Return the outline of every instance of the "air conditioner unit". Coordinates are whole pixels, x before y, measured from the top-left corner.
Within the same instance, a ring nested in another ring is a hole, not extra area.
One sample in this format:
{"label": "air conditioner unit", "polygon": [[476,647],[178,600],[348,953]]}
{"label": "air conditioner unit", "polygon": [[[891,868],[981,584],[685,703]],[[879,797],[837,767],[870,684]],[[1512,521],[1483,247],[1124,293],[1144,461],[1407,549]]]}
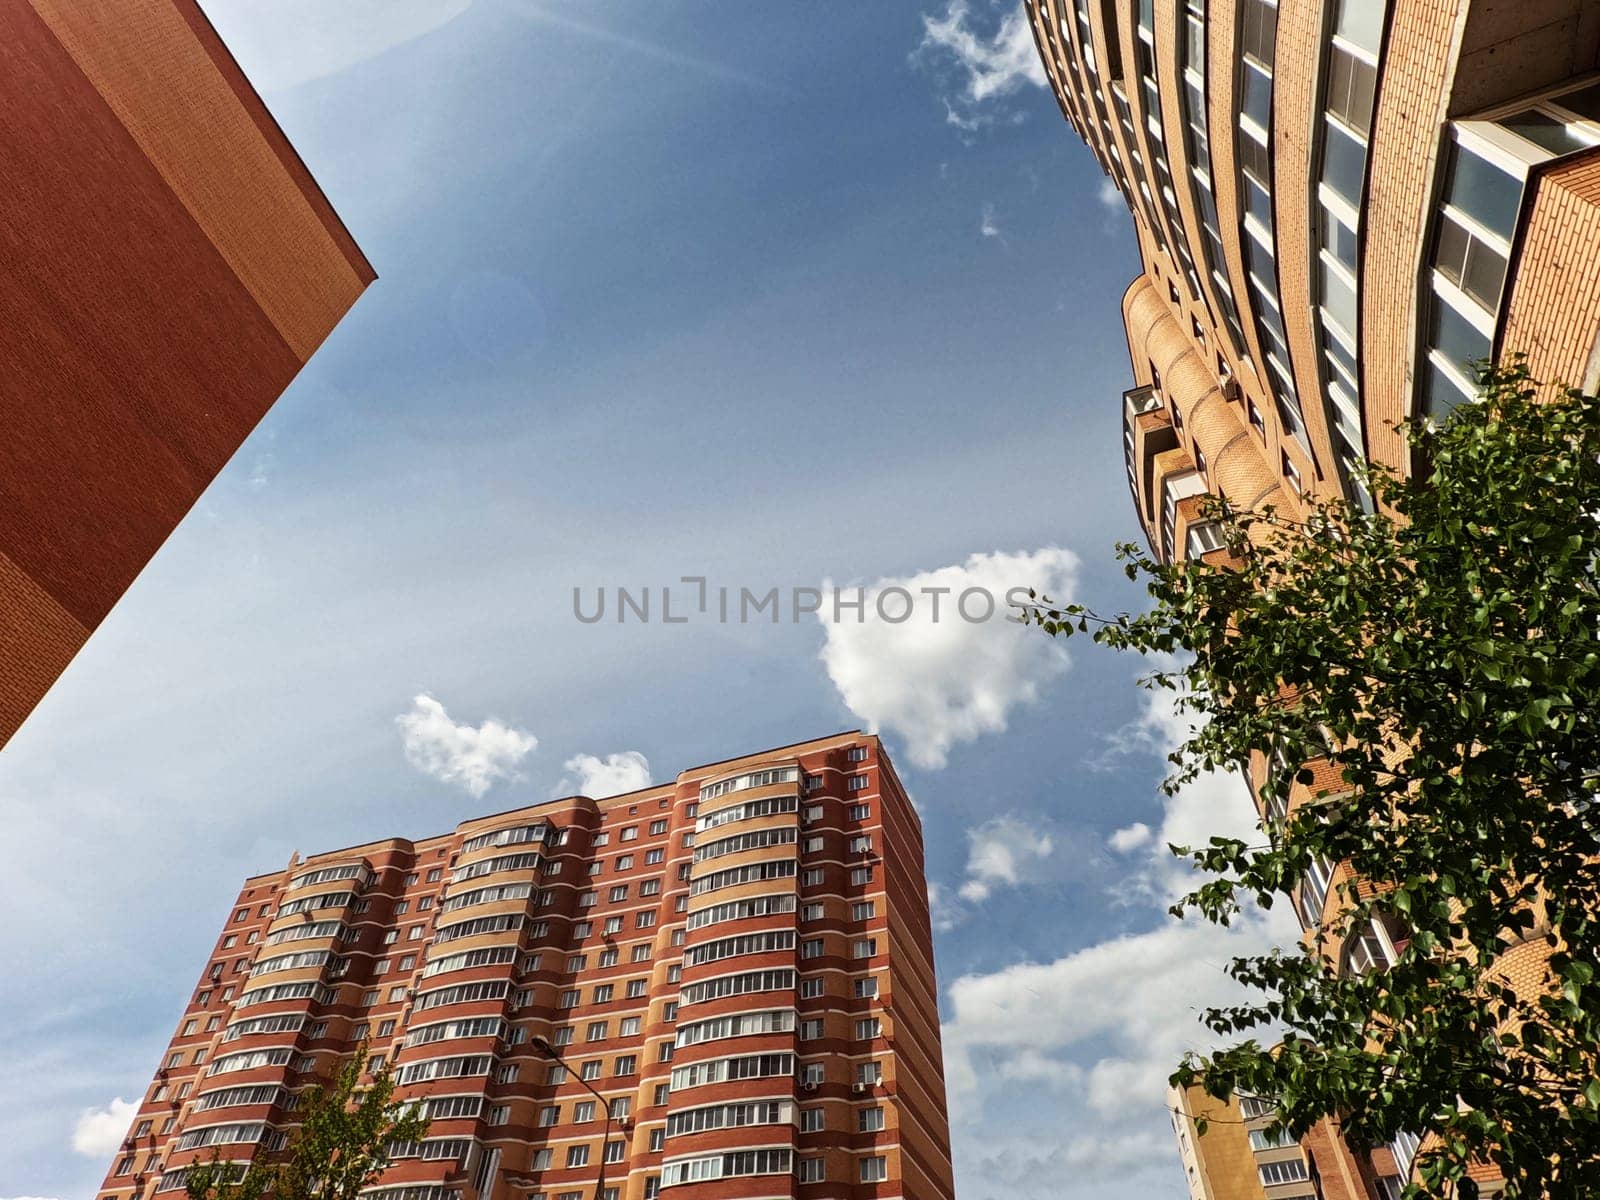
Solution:
{"label": "air conditioner unit", "polygon": [[853,1091],[857,1094],[862,1094],[868,1091],[870,1085],[865,1082],[859,1081],[853,1084]]}
{"label": "air conditioner unit", "polygon": [[802,1090],[809,1093],[816,1091],[818,1086],[816,1082],[811,1080],[801,1080],[801,1086]]}
{"label": "air conditioner unit", "polygon": [[1219,380],[1220,389],[1224,398],[1231,401],[1237,401],[1241,395],[1240,385],[1235,377],[1230,373],[1224,373]]}

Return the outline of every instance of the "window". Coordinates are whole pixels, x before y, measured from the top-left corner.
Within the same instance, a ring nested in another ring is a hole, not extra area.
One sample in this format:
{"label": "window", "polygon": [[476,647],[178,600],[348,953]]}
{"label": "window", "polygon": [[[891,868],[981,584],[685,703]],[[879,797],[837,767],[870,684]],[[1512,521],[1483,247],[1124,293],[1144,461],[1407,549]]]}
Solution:
{"label": "window", "polygon": [[623,1018],[620,1023],[619,1036],[624,1038],[636,1036],[641,1032],[641,1018],[637,1017]]}
{"label": "window", "polygon": [[657,865],[664,862],[665,852],[663,848],[655,848],[646,851],[644,861],[646,865]]}
{"label": "window", "polygon": [[567,1077],[567,1068],[563,1065],[552,1065],[547,1068],[546,1079],[546,1086],[556,1086],[565,1082]]}
{"label": "window", "polygon": [[807,959],[822,957],[824,945],[823,939],[816,939],[809,939],[801,943],[801,959]]}
{"label": "window", "polygon": [[823,1130],[825,1114],[823,1109],[819,1108],[801,1109],[799,1127],[801,1132],[817,1132]]}
{"label": "window", "polygon": [[1281,1162],[1263,1163],[1258,1165],[1258,1174],[1263,1185],[1269,1187],[1290,1183],[1305,1181],[1309,1178],[1304,1160],[1290,1160]]}
{"label": "window", "polygon": [[628,886],[625,884],[611,887],[608,898],[611,903],[620,902],[626,900],[628,895]]}
{"label": "window", "polygon": [[808,1063],[801,1068],[801,1083],[816,1086],[825,1081],[825,1068],[823,1063]]}
{"label": "window", "polygon": [[653,1106],[658,1107],[664,1106],[668,1103],[669,1097],[670,1089],[668,1084],[660,1084],[655,1087],[652,1100]]}
{"label": "window", "polygon": [[825,1178],[824,1169],[824,1160],[820,1158],[801,1158],[798,1163],[798,1180],[802,1183],[822,1182]]}
{"label": "window", "polygon": [[668,1062],[672,1061],[674,1050],[674,1044],[671,1042],[661,1042],[658,1048],[658,1061],[663,1062]]}
{"label": "window", "polygon": [[593,1002],[598,1004],[611,1002],[614,996],[614,985],[610,984],[606,984],[595,987],[593,997]]}
{"label": "window", "polygon": [[822,885],[824,875],[823,869],[818,867],[805,869],[801,879],[802,886],[810,887]]}
{"label": "window", "polygon": [[631,1099],[627,1097],[615,1097],[610,1102],[608,1109],[613,1120],[627,1120],[631,1113]]}
{"label": "window", "polygon": [[870,1087],[875,1087],[882,1083],[882,1068],[880,1063],[876,1061],[870,1061],[857,1064],[856,1069],[857,1083]]}
{"label": "window", "polygon": [[824,995],[824,981],[819,978],[802,979],[799,988],[799,994],[801,998],[815,998]]}
{"label": "window", "polygon": [[821,1019],[808,1019],[800,1023],[799,1034],[800,1040],[814,1040],[822,1037],[825,1025]]}
{"label": "window", "polygon": [[679,1001],[669,1001],[664,1004],[663,1009],[662,1018],[664,1022],[670,1022],[675,1021],[678,1011]]}
{"label": "window", "polygon": [[649,827],[649,833],[653,836],[657,836],[666,833],[668,828],[668,820],[664,818],[652,822]]}
{"label": "window", "polygon": [[635,1055],[624,1055],[615,1059],[613,1071],[614,1076],[627,1076],[635,1074],[637,1059]]}
{"label": "window", "polygon": [[1298,493],[1303,494],[1304,490],[1303,480],[1300,472],[1286,452],[1280,452],[1282,473],[1293,489]]}
{"label": "window", "polygon": [[820,836],[814,835],[805,838],[802,847],[803,853],[811,854],[820,852],[823,848],[824,844],[824,839]]}
{"label": "window", "polygon": [[603,935],[612,935],[621,932],[623,924],[623,918],[619,916],[613,916],[606,919],[603,926]]}
{"label": "window", "polygon": [[811,775],[809,774],[804,777],[804,788],[807,792],[812,791],[822,788],[824,778],[820,775]]}
{"label": "window", "polygon": [[608,1163],[619,1163],[623,1161],[625,1146],[620,1140],[605,1144],[604,1161]]}
{"label": "window", "polygon": [[550,1042],[557,1047],[565,1047],[572,1043],[574,1036],[574,1029],[569,1025],[555,1030]]}
{"label": "window", "polygon": [[580,1078],[585,1081],[592,1081],[597,1080],[601,1077],[603,1064],[601,1060],[591,1060],[582,1064]]}
{"label": "window", "polygon": [[618,857],[615,864],[615,868],[618,872],[629,870],[634,866],[634,854],[623,855]]}
{"label": "window", "polygon": [[858,791],[865,790],[868,786],[868,778],[863,775],[855,775],[848,778],[847,783],[847,789],[850,791]]}
{"label": "window", "polygon": [[637,929],[644,929],[653,927],[656,923],[657,914],[653,911],[641,911],[636,914],[636,920],[635,924]]}
{"label": "window", "polygon": [[585,1144],[581,1145],[568,1146],[565,1164],[568,1169],[586,1166],[589,1160],[589,1147]]}
{"label": "window", "polygon": [[628,982],[626,989],[626,997],[631,999],[642,998],[647,994],[648,981],[644,979],[636,979]]}
{"label": "window", "polygon": [[873,957],[877,952],[876,939],[858,939],[853,942],[852,951],[852,956],[857,959]]}
{"label": "window", "polygon": [[648,1148],[650,1153],[659,1153],[664,1149],[665,1133],[664,1127],[651,1130],[649,1144]]}
{"label": "window", "polygon": [[426,911],[432,909],[434,904],[434,897],[430,896],[426,896],[419,899],[417,907],[419,911]]}
{"label": "window", "polygon": [[619,951],[613,948],[602,952],[598,961],[598,966],[604,968],[617,965],[619,958]]}
{"label": "window", "polygon": [[846,756],[848,761],[853,762],[861,762],[867,759],[868,753],[866,748],[857,746],[849,748]]}
{"label": "window", "polygon": [[592,844],[593,848],[600,848],[610,844],[610,834],[607,832],[602,832],[595,835]]}
{"label": "window", "polygon": [[859,1178],[862,1183],[871,1183],[882,1182],[887,1179],[887,1165],[885,1156],[875,1156],[859,1159]]}
{"label": "window", "polygon": [[591,1122],[595,1119],[596,1106],[595,1102],[591,1100],[579,1102],[574,1105],[573,1116],[573,1123],[579,1124]]}
{"label": "window", "polygon": [[546,1148],[535,1152],[532,1158],[530,1169],[534,1172],[541,1172],[549,1169],[552,1163],[553,1153],[550,1149]]}
{"label": "window", "polygon": [[850,878],[852,886],[864,886],[871,883],[873,878],[873,868],[869,866],[852,868]]}
{"label": "window", "polygon": [[590,1023],[587,1030],[586,1040],[592,1042],[604,1040],[607,1036],[608,1022],[604,1021]]}
{"label": "window", "polygon": [[603,861],[596,860],[590,863],[587,870],[587,874],[591,877],[598,876],[603,873],[604,865]]}
{"label": "window", "polygon": [[885,1127],[884,1109],[880,1107],[873,1107],[858,1110],[858,1132],[873,1132],[882,1131]]}
{"label": "window", "polygon": [[538,1123],[540,1127],[548,1128],[557,1125],[560,1119],[560,1105],[546,1105],[541,1108]]}
{"label": "window", "polygon": [[852,804],[847,811],[848,819],[854,821],[864,821],[869,819],[871,814],[870,804]]}
{"label": "window", "polygon": [[659,895],[661,891],[661,880],[657,878],[642,881],[640,885],[639,895],[642,897],[649,897]]}
{"label": "window", "polygon": [[630,826],[622,829],[619,840],[622,842],[628,842],[638,839],[638,826]]}

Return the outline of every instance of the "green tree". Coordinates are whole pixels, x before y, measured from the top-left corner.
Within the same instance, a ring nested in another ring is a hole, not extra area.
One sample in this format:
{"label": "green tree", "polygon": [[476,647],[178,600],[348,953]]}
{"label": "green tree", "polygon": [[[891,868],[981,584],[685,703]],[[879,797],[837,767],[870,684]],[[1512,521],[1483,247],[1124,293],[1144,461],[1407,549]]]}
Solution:
{"label": "green tree", "polygon": [[246,1167],[223,1162],[215,1151],[211,1160],[192,1169],[185,1180],[189,1200],[353,1200],[361,1189],[375,1182],[390,1163],[392,1144],[421,1140],[430,1121],[409,1103],[393,1101],[394,1079],[386,1065],[365,1089],[359,1085],[369,1059],[364,1048],[342,1066],[329,1087],[317,1083],[302,1091],[296,1112],[300,1120],[281,1154],[257,1157]]}
{"label": "green tree", "polygon": [[[1262,844],[1216,838],[1206,848],[1175,848],[1205,879],[1173,909],[1225,924],[1250,900],[1264,907],[1289,894],[1314,915],[1310,945],[1232,962],[1245,1002],[1204,1014],[1226,1048],[1182,1063],[1173,1081],[1270,1098],[1294,1135],[1332,1114],[1359,1145],[1379,1146],[1402,1134],[1426,1135],[1415,1196],[1476,1195],[1467,1167],[1490,1162],[1516,1197],[1562,1199],[1600,1195],[1600,868],[1600,807],[1593,806],[1600,751],[1600,602],[1595,575],[1600,542],[1600,400],[1573,392],[1541,404],[1522,365],[1484,372],[1482,402],[1459,407],[1443,425],[1407,428],[1416,468],[1409,480],[1373,470],[1377,515],[1343,503],[1317,503],[1299,524],[1277,513],[1218,512],[1228,523],[1233,563],[1160,565],[1131,545],[1119,548],[1130,578],[1146,580],[1153,603],[1147,613],[1106,616],[1039,596],[1023,616],[1054,636],[1085,632],[1114,649],[1178,656],[1142,682],[1175,691],[1195,730],[1171,759],[1168,792],[1207,772],[1267,756]],[[1331,915],[1316,928],[1316,889],[1304,881],[1341,862],[1371,887],[1337,887]],[[1366,969],[1375,921],[1398,956]],[[1288,809],[1296,780],[1310,797]],[[1520,964],[1513,989],[1506,962]]]}

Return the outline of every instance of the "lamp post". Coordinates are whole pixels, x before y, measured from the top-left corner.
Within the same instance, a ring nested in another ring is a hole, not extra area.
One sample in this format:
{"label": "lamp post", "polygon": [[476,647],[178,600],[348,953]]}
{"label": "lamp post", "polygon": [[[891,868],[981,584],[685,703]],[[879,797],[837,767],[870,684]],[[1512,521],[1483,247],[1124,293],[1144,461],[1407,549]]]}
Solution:
{"label": "lamp post", "polygon": [[[604,1200],[605,1189],[606,1163],[612,1119],[610,1102],[586,1080],[582,1079],[580,1074],[576,1079],[600,1103],[605,1119],[600,1163],[594,1200]],[[545,1038],[536,1036],[530,1039],[530,1043],[535,1050],[553,1062],[566,1067],[565,1060],[559,1053]]]}

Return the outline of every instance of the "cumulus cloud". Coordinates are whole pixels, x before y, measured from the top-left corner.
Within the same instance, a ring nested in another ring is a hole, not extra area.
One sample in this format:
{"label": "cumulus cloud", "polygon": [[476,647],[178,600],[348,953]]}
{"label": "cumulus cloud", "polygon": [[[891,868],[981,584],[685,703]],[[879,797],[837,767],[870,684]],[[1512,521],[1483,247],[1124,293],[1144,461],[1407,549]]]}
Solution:
{"label": "cumulus cloud", "polygon": [[405,757],[412,766],[441,782],[460,788],[479,799],[497,782],[517,778],[516,767],[539,744],[533,735],[489,717],[476,727],[452,720],[442,703],[425,693],[414,696],[412,710],[395,717],[402,734]]}
{"label": "cumulus cloud", "polygon": [[969,854],[966,870],[966,880],[958,891],[962,899],[975,903],[984,901],[1000,886],[1016,887],[1022,884],[1039,861],[1048,858],[1055,847],[1050,834],[1041,832],[1038,822],[1007,815],[994,818],[969,831]]}
{"label": "cumulus cloud", "polygon": [[1198,1019],[1204,1008],[1239,1000],[1241,988],[1223,972],[1228,959],[1292,941],[1297,932],[1291,919],[1253,913],[1226,928],[1201,923],[1173,922],[1149,931],[1099,943],[1048,962],[1023,962],[986,974],[970,974],[953,981],[948,990],[950,1019],[943,1026],[947,1076],[960,1108],[973,1115],[981,1111],[980,1093],[990,1080],[1027,1079],[1072,1089],[1093,1112],[1112,1120],[1160,1105],[1168,1075],[1186,1050],[1206,1048],[1211,1038]]}
{"label": "cumulus cloud", "polygon": [[1136,822],[1128,826],[1118,829],[1107,839],[1111,848],[1119,853],[1127,853],[1147,844],[1152,836],[1152,829],[1143,822]]}
{"label": "cumulus cloud", "polygon": [[1006,4],[995,21],[995,7],[981,4],[982,14],[975,14],[968,0],[950,0],[940,15],[923,15],[923,38],[913,58],[936,65],[948,88],[943,98],[949,123],[968,133],[999,121],[1015,121],[1020,116],[1004,102],[1026,88],[1047,86],[1047,79],[1021,3]]}
{"label": "cumulus cloud", "polygon": [[1123,195],[1116,185],[1109,179],[1105,179],[1100,183],[1097,193],[1097,199],[1102,206],[1112,211],[1121,210],[1124,205]]}
{"label": "cumulus cloud", "polygon": [[126,1136],[138,1107],[136,1102],[128,1102],[117,1096],[105,1108],[89,1108],[81,1111],[72,1133],[71,1144],[74,1152],[88,1157],[104,1159],[114,1154]]}
{"label": "cumulus cloud", "polygon": [[[1033,586],[1057,598],[1073,591],[1078,560],[1069,550],[1049,547],[1032,552],[973,554],[965,562],[901,578],[883,578],[864,588],[865,608],[859,613],[825,604],[818,615],[826,636],[821,658],[846,707],[876,732],[890,731],[905,745],[910,763],[924,769],[943,768],[953,747],[988,733],[1004,732],[1011,710],[1037,701],[1046,686],[1069,668],[1064,646],[1005,619],[1007,591]],[[964,605],[968,615],[981,616],[992,596],[995,611],[988,621],[966,620],[958,610],[958,601],[973,588]],[[823,594],[833,595],[834,584],[826,582]],[[839,590],[853,599],[854,588]]]}
{"label": "cumulus cloud", "polygon": [[579,794],[599,799],[648,787],[651,782],[650,769],[646,756],[638,751],[624,751],[607,755],[603,758],[587,754],[579,754],[564,762],[564,768],[569,774],[557,790],[563,794]]}
{"label": "cumulus cloud", "polygon": [[278,0],[267,6],[256,0],[205,0],[204,9],[257,88],[269,92],[286,89],[339,72],[438,29],[469,9],[471,0],[343,0],[333,5],[324,0]]}

